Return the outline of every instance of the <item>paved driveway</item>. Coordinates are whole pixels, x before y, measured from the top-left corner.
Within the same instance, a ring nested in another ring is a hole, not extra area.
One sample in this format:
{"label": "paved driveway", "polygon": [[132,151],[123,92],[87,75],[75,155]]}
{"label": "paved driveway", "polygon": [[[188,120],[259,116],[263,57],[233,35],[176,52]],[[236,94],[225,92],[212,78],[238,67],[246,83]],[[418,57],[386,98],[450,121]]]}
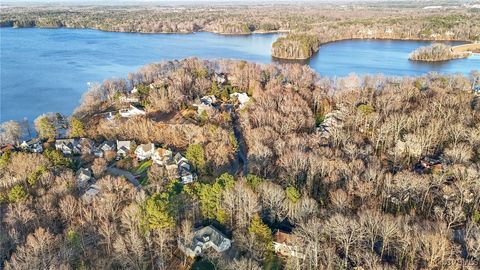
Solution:
{"label": "paved driveway", "polygon": [[115,176],[123,176],[138,189],[141,188],[140,182],[135,178],[133,174],[128,171],[124,170],[114,167],[108,167],[106,171]]}

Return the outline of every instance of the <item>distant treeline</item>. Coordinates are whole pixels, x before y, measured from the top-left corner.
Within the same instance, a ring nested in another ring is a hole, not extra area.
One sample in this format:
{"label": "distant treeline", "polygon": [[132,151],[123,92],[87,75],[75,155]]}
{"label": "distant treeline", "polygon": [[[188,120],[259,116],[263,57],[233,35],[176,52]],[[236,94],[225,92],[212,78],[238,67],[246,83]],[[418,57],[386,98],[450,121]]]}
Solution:
{"label": "distant treeline", "polygon": [[343,22],[332,22],[325,26],[317,27],[306,34],[292,34],[284,38],[280,38],[272,45],[272,55],[279,58],[298,59],[302,59],[309,58],[314,52],[318,51],[321,44],[340,40],[355,39],[389,39],[412,40],[451,40],[474,41],[480,39],[480,24],[477,17],[473,15],[463,14],[449,14],[447,15],[419,16],[408,15],[402,18],[391,18],[358,20],[354,20]]}

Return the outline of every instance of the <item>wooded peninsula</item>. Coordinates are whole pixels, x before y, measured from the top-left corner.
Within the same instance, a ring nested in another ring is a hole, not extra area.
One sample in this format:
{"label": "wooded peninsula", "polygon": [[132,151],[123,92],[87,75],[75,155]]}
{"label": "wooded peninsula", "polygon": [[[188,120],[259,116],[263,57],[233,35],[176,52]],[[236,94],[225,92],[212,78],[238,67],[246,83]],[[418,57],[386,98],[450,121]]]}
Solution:
{"label": "wooded peninsula", "polygon": [[35,122],[38,139],[17,145],[22,131],[21,125],[12,121],[2,124],[1,131],[2,154],[0,160],[0,258],[5,261],[5,269],[91,268],[140,269],[185,269],[207,265],[220,269],[347,269],[359,267],[366,269],[477,269],[480,265],[480,124],[480,73],[472,72],[471,76],[430,74],[418,77],[351,76],[334,79],[320,77],[306,65],[263,65],[241,61],[210,61],[187,59],[147,65],[124,79],[107,80],[91,87],[71,117],[55,114],[43,114]]}

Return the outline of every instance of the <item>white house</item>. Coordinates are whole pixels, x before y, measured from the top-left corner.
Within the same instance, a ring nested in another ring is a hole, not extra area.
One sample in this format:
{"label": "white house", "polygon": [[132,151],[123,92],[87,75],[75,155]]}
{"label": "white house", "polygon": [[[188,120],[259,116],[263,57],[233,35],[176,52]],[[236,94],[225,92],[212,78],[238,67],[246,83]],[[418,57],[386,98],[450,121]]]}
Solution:
{"label": "white house", "polygon": [[99,146],[99,150],[100,149],[105,152],[108,151],[115,151],[116,147],[115,143],[111,141],[105,141]]}
{"label": "white house", "polygon": [[117,147],[117,156],[122,157],[128,156],[127,155],[131,149],[131,141],[120,141],[118,139],[116,143]]}
{"label": "white house", "polygon": [[21,145],[20,144],[21,148],[34,153],[39,153],[43,152],[42,142],[41,139],[37,138],[36,138],[29,141],[23,141]]}
{"label": "white house", "polygon": [[125,96],[123,95],[119,97],[119,101],[123,103],[135,103],[139,102],[139,99],[137,97],[131,96]]}
{"label": "white house", "polygon": [[184,169],[180,169],[179,175],[180,177],[180,179],[183,184],[187,184],[192,183],[194,179],[194,175],[188,170]]}
{"label": "white house", "polygon": [[148,143],[146,144],[142,144],[137,147],[135,151],[135,153],[137,157],[138,160],[143,160],[151,158],[154,154],[155,150],[154,144],[152,143]]}
{"label": "white house", "polygon": [[184,162],[188,163],[189,161],[179,153],[178,153],[174,156],[174,160],[177,165],[178,165],[183,162]]}
{"label": "white house", "polygon": [[153,161],[159,165],[167,165],[167,163],[173,159],[173,155],[172,151],[166,149],[160,148],[156,150],[152,158]]}
{"label": "white house", "polygon": [[141,115],[145,115],[146,113],[145,111],[136,107],[132,105],[129,105],[131,106],[127,109],[121,109],[119,112],[121,116],[127,118]]}
{"label": "white house", "polygon": [[206,249],[211,248],[219,253],[223,252],[227,250],[231,247],[231,240],[229,239],[214,227],[210,225],[197,230],[194,234],[192,240],[187,240],[189,239],[183,241],[179,239],[178,244],[179,248],[188,256],[192,258],[196,256],[201,255]]}
{"label": "white house", "polygon": [[189,171],[191,170],[191,167],[189,163],[187,162],[189,161],[185,161],[183,160],[181,161],[177,164],[179,169],[181,169]]}
{"label": "white house", "polygon": [[227,75],[223,73],[215,73],[213,76],[213,80],[214,80],[218,83],[216,84],[222,85],[227,82]]}
{"label": "white house", "polygon": [[66,155],[77,154],[81,153],[81,147],[78,139],[60,139],[55,141],[55,149],[60,151],[64,154]]}
{"label": "white house", "polygon": [[240,104],[240,108],[243,108],[248,101],[250,100],[250,97],[245,93],[239,93],[235,92],[235,93],[230,94],[230,99],[237,99]]}

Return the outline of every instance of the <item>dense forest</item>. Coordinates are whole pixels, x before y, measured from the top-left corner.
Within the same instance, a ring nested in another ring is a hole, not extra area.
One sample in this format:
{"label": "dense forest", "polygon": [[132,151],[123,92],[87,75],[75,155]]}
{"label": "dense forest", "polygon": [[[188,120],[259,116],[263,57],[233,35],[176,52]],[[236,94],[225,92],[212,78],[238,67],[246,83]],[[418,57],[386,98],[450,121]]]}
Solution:
{"label": "dense forest", "polygon": [[348,39],[407,39],[476,41],[480,39],[480,28],[478,8],[423,10],[420,5],[395,7],[378,3],[369,5],[364,3],[345,5],[322,3],[308,3],[295,4],[291,3],[282,5],[256,4],[251,6],[231,5],[163,6],[142,7],[88,6],[69,7],[55,6],[23,7],[5,7],[0,10],[0,27],[90,28],[107,31],[157,33],[188,33],[200,31],[207,31],[222,34],[244,34],[278,32],[291,33],[280,38],[272,45],[272,55],[277,58],[294,59],[307,59],[318,50],[322,43]]}
{"label": "dense forest", "polygon": [[[480,73],[474,71],[470,76],[429,74],[419,77],[350,76],[342,78],[323,78],[305,65],[263,65],[241,61],[209,61],[187,59],[147,65],[124,79],[109,80],[92,86],[70,119],[52,113],[36,120],[37,133],[43,138],[43,154],[3,149],[0,161],[0,262],[7,269],[187,269],[193,264],[207,264],[216,269],[320,269],[464,269],[479,269],[480,259],[480,98],[473,90],[480,81]],[[184,184],[164,176],[157,164],[150,164],[140,187],[136,187],[124,178],[111,175],[107,168],[115,163],[125,169],[137,168],[139,162],[132,156],[117,161],[110,157],[96,157],[86,153],[69,156],[52,149],[55,138],[61,136],[54,126],[62,126],[70,137],[85,137],[100,142],[104,140],[134,140],[137,144],[151,142],[182,153],[191,161],[198,177],[193,183]],[[196,229],[210,224],[232,241],[229,251],[220,253],[210,248],[194,261],[178,248],[190,240]],[[99,193],[91,200],[84,200],[84,188],[76,181],[75,171],[81,167],[91,169]],[[147,114],[130,118],[106,117],[108,113],[125,107],[134,98]],[[17,141],[23,126],[19,123],[7,122],[0,127],[2,143]],[[276,233],[279,229],[289,235],[288,246],[296,251],[287,256],[278,254]],[[203,110],[196,108],[204,96],[215,97],[215,105]],[[246,93],[251,100],[239,106],[240,99],[231,98],[234,93]]]}

